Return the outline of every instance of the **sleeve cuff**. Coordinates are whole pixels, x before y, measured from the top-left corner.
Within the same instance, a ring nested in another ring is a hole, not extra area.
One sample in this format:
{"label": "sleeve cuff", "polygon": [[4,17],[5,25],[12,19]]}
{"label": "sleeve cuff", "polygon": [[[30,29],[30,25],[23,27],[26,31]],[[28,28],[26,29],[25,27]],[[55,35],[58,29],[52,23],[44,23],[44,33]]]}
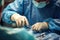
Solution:
{"label": "sleeve cuff", "polygon": [[14,21],[11,20],[11,16],[15,13],[17,12],[7,11],[7,13],[3,15],[3,16],[2,20],[7,23],[10,24]]}

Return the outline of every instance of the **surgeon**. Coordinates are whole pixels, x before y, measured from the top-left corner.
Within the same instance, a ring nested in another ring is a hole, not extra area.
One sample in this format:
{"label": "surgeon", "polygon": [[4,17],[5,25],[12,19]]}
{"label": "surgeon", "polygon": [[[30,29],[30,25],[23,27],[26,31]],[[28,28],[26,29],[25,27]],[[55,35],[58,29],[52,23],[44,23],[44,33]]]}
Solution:
{"label": "surgeon", "polygon": [[29,25],[33,26],[31,28],[34,30],[39,31],[48,29],[53,31],[53,32],[57,30],[58,31],[60,31],[60,0],[15,0],[15,1],[9,4],[4,10],[2,14],[2,20],[6,23],[11,24],[16,23],[17,27],[29,26]]}

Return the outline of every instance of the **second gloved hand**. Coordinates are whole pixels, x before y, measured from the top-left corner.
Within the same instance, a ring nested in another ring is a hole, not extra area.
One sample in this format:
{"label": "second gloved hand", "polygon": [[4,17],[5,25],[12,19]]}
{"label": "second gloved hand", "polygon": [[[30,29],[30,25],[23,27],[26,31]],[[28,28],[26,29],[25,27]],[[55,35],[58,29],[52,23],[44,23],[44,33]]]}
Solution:
{"label": "second gloved hand", "polygon": [[19,14],[16,13],[11,16],[11,20],[16,22],[17,26],[18,27],[22,27],[26,25],[27,27],[29,24],[27,18],[24,16],[19,15]]}
{"label": "second gloved hand", "polygon": [[41,31],[47,29],[48,29],[48,24],[45,22],[39,22],[37,23],[33,25],[32,24],[32,29],[36,31]]}

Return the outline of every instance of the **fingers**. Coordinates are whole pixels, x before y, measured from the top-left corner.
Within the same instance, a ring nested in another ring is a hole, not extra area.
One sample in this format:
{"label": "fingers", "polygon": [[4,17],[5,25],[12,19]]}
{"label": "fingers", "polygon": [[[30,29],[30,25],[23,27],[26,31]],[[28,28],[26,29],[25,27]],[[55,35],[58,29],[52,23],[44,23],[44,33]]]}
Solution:
{"label": "fingers", "polygon": [[31,29],[38,31],[39,31],[39,26],[35,26]]}
{"label": "fingers", "polygon": [[17,25],[17,27],[23,27],[24,25],[24,20],[18,20]]}
{"label": "fingers", "polygon": [[18,28],[21,26],[21,21],[17,20],[16,19],[16,24]]}
{"label": "fingers", "polygon": [[25,20],[21,21],[22,26],[26,25],[25,24],[24,21]]}
{"label": "fingers", "polygon": [[41,24],[36,23],[36,25],[35,23],[32,27],[33,30],[40,31],[41,27],[42,28]]}
{"label": "fingers", "polygon": [[19,20],[18,25],[18,27],[22,27],[22,21]]}
{"label": "fingers", "polygon": [[29,26],[29,23],[26,17],[24,20],[26,26]]}
{"label": "fingers", "polygon": [[16,24],[18,28],[18,21],[16,21]]}
{"label": "fingers", "polygon": [[27,18],[25,16],[21,16],[23,17],[17,19],[16,21],[17,27],[22,27],[26,25],[27,27],[29,24]]}

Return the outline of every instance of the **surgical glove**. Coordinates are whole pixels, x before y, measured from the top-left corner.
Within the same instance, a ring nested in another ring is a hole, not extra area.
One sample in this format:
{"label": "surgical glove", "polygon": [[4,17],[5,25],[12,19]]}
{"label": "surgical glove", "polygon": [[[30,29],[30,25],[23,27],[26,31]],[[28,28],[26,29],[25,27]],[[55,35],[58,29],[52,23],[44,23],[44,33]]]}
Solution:
{"label": "surgical glove", "polygon": [[19,15],[19,14],[16,13],[11,16],[11,20],[16,22],[17,27],[19,27],[28,26],[29,24],[27,18],[24,16]]}
{"label": "surgical glove", "polygon": [[48,23],[44,22],[39,22],[37,23],[33,25],[32,24],[32,29],[36,31],[41,31],[47,29],[48,29]]}

